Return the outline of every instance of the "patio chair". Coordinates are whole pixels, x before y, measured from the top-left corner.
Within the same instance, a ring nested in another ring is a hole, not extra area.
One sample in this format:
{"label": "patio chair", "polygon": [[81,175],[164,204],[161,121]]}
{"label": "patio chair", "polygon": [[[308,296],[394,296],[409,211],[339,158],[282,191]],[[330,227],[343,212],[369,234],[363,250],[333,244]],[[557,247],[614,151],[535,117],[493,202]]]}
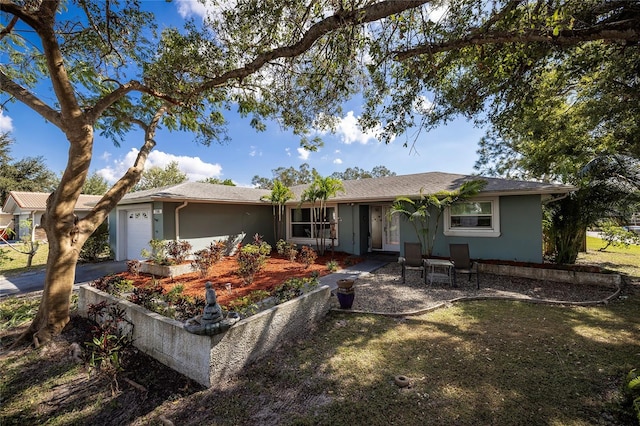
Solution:
{"label": "patio chair", "polygon": [[457,273],[468,274],[469,276],[469,281],[471,281],[471,275],[476,273],[476,279],[477,289],[479,289],[479,277],[478,264],[470,259],[468,244],[450,244],[450,258],[454,266],[454,287],[456,284],[456,279]]}
{"label": "patio chair", "polygon": [[402,283],[405,283],[406,277],[406,269],[419,269],[421,273],[421,278],[425,278],[425,284],[426,282],[426,277],[425,273],[426,269],[425,261],[422,257],[422,250],[421,243],[416,243],[404,242],[404,257],[399,257],[397,262],[401,264],[402,270]]}

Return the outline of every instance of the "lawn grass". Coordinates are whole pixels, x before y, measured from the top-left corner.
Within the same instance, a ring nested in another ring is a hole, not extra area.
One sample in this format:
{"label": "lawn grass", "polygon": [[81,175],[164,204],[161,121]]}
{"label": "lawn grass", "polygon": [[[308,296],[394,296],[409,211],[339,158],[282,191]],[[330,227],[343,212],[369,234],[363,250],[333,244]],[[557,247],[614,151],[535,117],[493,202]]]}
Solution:
{"label": "lawn grass", "polygon": [[618,247],[610,246],[604,251],[599,250],[606,246],[606,242],[598,237],[587,236],[587,252],[579,254],[577,263],[597,264],[606,268],[640,280],[640,246],[636,245],[631,245],[627,247]]}
{"label": "lawn grass", "polygon": [[[120,393],[112,394],[112,384],[99,376],[89,378],[86,368],[69,361],[66,350],[22,351],[0,353],[0,369],[2,373],[0,416],[5,424],[104,424],[105,419],[118,419],[117,424],[156,425],[161,415],[180,425],[255,425],[259,424],[336,425],[539,425],[625,425],[637,423],[630,412],[623,410],[622,382],[629,369],[640,368],[640,291],[635,284],[626,289],[622,296],[606,305],[589,307],[552,306],[502,301],[479,301],[460,304],[416,317],[399,318],[331,313],[315,333],[289,344],[247,368],[240,377],[213,390],[196,390],[174,385],[172,379],[158,378],[163,367],[127,371],[127,376],[149,389],[145,395],[123,384]],[[401,389],[393,383],[396,375],[408,376],[411,386]],[[2,311],[2,322],[11,321],[16,305]],[[607,263],[609,249],[604,253],[593,251],[593,257]],[[162,388],[169,396],[163,398],[153,397]],[[0,301],[0,309],[11,300]],[[134,413],[132,406],[143,407]]]}
{"label": "lawn grass", "polygon": [[[19,253],[9,248],[4,245],[0,246],[0,251],[3,251],[11,259],[0,261],[0,275],[10,276],[27,271],[41,269],[46,265],[49,246],[45,243],[41,243],[33,259],[31,268],[27,268],[27,255]],[[21,250],[21,243],[17,243],[16,247]]]}

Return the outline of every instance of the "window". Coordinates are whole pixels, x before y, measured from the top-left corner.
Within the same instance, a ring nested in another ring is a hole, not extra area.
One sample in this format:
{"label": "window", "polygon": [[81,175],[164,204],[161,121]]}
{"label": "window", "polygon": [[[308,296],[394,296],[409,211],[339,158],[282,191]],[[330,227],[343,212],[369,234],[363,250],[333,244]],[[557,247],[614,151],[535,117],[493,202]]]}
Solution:
{"label": "window", "polygon": [[[321,238],[320,232],[321,225],[320,218],[316,218],[315,225],[312,220],[312,208],[291,208],[289,216],[290,220],[289,234],[289,238],[294,239],[315,239],[316,237]],[[326,212],[326,217],[322,220],[324,228],[323,232],[324,238],[330,239],[330,221],[335,219],[335,207],[327,207]]]}
{"label": "window", "polygon": [[449,207],[445,212],[445,229],[444,234],[450,236],[500,237],[499,205],[498,198],[492,198],[490,199],[478,199],[470,201],[458,202]]}

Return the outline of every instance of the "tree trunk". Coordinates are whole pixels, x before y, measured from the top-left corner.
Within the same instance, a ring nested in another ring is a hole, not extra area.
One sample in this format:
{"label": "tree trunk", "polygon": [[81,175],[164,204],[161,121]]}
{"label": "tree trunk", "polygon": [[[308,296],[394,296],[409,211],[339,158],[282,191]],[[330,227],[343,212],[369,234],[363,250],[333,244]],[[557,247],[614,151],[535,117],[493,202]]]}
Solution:
{"label": "tree trunk", "polygon": [[60,333],[68,322],[70,303],[75,277],[75,270],[81,247],[93,230],[86,226],[81,233],[78,224],[78,220],[74,213],[75,203],[71,203],[72,206],[62,219],[55,219],[53,206],[47,206],[47,211],[43,217],[43,225],[46,231],[49,243],[49,250],[45,278],[44,288],[39,309],[37,314],[29,328],[21,337],[25,340],[32,340],[36,347]]}

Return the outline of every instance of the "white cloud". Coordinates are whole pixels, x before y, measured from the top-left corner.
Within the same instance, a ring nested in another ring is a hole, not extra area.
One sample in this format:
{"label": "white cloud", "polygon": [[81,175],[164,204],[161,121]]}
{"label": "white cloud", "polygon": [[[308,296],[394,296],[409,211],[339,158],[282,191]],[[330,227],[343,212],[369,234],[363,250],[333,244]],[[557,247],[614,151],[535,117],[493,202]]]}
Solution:
{"label": "white cloud", "polygon": [[433,102],[428,99],[427,97],[423,96],[418,96],[414,101],[413,105],[413,109],[418,113],[423,115],[430,114],[432,111],[434,106]]}
{"label": "white cloud", "polygon": [[299,147],[298,149],[297,147],[298,154],[298,158],[302,160],[306,160],[308,159],[310,155],[310,151],[307,150],[301,147]]}
{"label": "white cloud", "polygon": [[207,15],[207,6],[201,3],[197,0],[176,0],[177,10],[181,17],[186,18],[193,16],[197,16],[203,18]]}
{"label": "white cloud", "polygon": [[333,160],[333,163],[336,164],[341,164],[344,162],[339,158],[337,158]]}
{"label": "white cloud", "polygon": [[376,141],[380,129],[378,128],[366,133],[362,131],[357,122],[359,117],[355,117],[353,111],[349,111],[345,117],[338,120],[336,127],[336,133],[342,137],[342,141],[347,144],[351,144],[355,142],[366,144],[371,140]]}
{"label": "white cloud", "polygon": [[432,9],[431,7],[427,6],[428,16],[429,20],[433,21],[434,22],[439,22],[449,10],[449,6],[448,6],[447,2],[446,2],[439,7],[435,8]]}
{"label": "white cloud", "polygon": [[258,150],[257,149],[255,146],[251,146],[250,149],[249,156],[254,157],[259,156],[257,157],[261,157],[262,156],[262,152]]}
{"label": "white cloud", "polygon": [[[149,156],[145,164],[145,170],[155,166],[165,168],[170,162],[177,162],[181,171],[186,174],[190,181],[196,181],[205,179],[209,177],[216,177],[220,178],[222,174],[222,166],[219,164],[213,164],[204,162],[198,157],[178,156],[160,151],[152,151]],[[99,175],[105,178],[108,182],[113,183],[123,175],[129,167],[133,165],[138,153],[138,149],[132,148],[123,159],[117,159],[113,161],[113,164],[97,171]]]}
{"label": "white cloud", "polygon": [[4,115],[4,113],[1,108],[0,111],[0,132],[9,132],[13,131],[13,126],[11,117]]}
{"label": "white cloud", "polygon": [[286,155],[289,157],[291,157],[292,153],[291,155],[291,149],[289,148],[285,148]]}

